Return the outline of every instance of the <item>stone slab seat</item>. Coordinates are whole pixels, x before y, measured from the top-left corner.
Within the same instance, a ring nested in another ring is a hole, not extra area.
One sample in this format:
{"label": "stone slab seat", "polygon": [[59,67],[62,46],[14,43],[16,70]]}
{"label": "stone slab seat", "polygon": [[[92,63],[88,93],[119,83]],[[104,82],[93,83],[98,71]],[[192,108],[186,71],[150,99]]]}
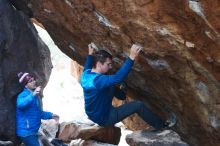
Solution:
{"label": "stone slab seat", "polygon": [[92,125],[75,123],[71,122],[70,123],[62,122],[60,126],[60,130],[58,138],[64,141],[65,142],[69,142],[72,140],[79,139],[88,140],[90,139],[105,143],[114,144],[114,145],[118,145],[121,135],[121,129],[118,127],[103,127],[96,125]]}

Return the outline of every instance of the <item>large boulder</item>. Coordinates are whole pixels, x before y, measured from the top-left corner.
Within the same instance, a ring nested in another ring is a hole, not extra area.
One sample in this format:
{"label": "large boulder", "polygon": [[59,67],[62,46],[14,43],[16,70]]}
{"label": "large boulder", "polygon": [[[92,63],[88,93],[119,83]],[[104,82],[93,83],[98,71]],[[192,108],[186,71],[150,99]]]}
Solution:
{"label": "large boulder", "polygon": [[[16,42],[16,49],[21,40],[29,45],[30,40],[23,35],[17,36],[24,29],[23,25],[17,25],[18,19],[23,18],[20,12],[23,8],[24,13],[29,14],[27,10],[30,9],[33,13],[34,18],[44,26],[60,49],[75,61],[82,65],[85,61],[85,57],[87,53],[87,45],[92,41],[100,48],[108,50],[115,56],[114,61],[116,68],[120,66],[125,58],[128,56],[129,48],[133,43],[140,43],[144,48],[139,57],[136,61],[132,71],[129,75],[127,81],[129,88],[129,97],[132,99],[136,98],[143,101],[156,112],[166,119],[167,111],[172,111],[177,115],[178,123],[174,130],[191,145],[219,145],[220,133],[220,116],[219,112],[220,78],[219,70],[220,62],[220,21],[219,17],[220,9],[220,0],[214,0],[122,0],[124,1],[114,0],[103,1],[97,0],[37,0],[33,1],[29,0],[21,0],[19,4],[13,3],[18,13],[14,14],[15,10],[10,6],[6,5],[10,10],[7,14],[3,14],[7,1],[2,0],[0,5],[1,9],[1,22],[2,27],[1,31],[14,38],[13,41],[6,41],[6,43]],[[4,91],[4,97],[1,98],[1,114],[0,124],[7,120],[7,124],[13,125],[13,114],[9,116],[8,111],[13,111],[13,106],[10,97],[14,96],[19,90],[15,80],[11,81],[13,75],[18,71],[18,67],[25,70],[27,65],[31,71],[37,65],[33,63],[27,64],[21,61],[16,58],[23,58],[22,54],[29,50],[22,51],[15,49],[10,49],[10,53],[2,55],[5,61],[1,66],[0,81],[1,91]],[[137,119],[128,120],[129,125],[135,125]],[[32,25],[25,25],[28,29],[23,34],[28,34]],[[12,19],[8,15],[12,14],[18,16]],[[7,126],[9,131],[13,131],[14,127]],[[5,70],[7,61],[7,68],[16,68],[12,70]],[[7,130],[1,127],[0,133]],[[25,60],[33,59],[33,55]],[[139,129],[139,127],[131,126],[134,129]],[[9,25],[6,22],[14,22]],[[8,49],[0,49],[3,52]],[[31,54],[37,54],[34,50]],[[5,41],[0,41],[2,45]],[[10,45],[5,46],[15,48]],[[36,73],[41,72],[37,69]],[[8,39],[9,37],[1,37]]]}
{"label": "large boulder", "polygon": [[16,141],[15,130],[15,107],[16,97],[18,93],[22,91],[22,88],[18,81],[17,74],[19,71],[26,72],[30,72],[34,74],[38,79],[38,84],[44,88],[49,78],[51,71],[52,65],[50,59],[50,53],[47,47],[39,37],[37,32],[34,26],[28,17],[21,12],[17,11],[9,2],[8,0],[1,0],[0,3],[0,117],[0,140],[9,140]]}

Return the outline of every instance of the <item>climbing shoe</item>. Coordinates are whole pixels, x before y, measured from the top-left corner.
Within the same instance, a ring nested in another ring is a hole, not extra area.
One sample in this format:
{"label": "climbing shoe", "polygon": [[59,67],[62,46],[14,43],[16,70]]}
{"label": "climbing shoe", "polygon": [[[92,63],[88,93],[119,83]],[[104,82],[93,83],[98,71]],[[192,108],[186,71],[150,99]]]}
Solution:
{"label": "climbing shoe", "polygon": [[164,128],[170,128],[174,126],[176,124],[177,120],[177,119],[174,113],[172,113],[171,112],[170,117],[164,124]]}

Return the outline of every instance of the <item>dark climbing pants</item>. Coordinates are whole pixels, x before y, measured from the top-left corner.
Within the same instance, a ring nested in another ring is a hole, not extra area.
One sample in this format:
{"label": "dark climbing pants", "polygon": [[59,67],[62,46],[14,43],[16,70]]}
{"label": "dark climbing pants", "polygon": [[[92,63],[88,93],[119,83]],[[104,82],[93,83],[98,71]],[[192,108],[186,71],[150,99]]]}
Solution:
{"label": "dark climbing pants", "polygon": [[121,121],[127,117],[135,113],[136,113],[146,122],[152,126],[157,129],[163,128],[164,127],[164,123],[165,121],[163,120],[158,116],[152,112],[149,108],[145,106],[143,102],[139,101],[133,101],[122,105],[118,107],[113,107],[110,111],[108,119],[104,125],[101,126],[108,126],[113,125]]}

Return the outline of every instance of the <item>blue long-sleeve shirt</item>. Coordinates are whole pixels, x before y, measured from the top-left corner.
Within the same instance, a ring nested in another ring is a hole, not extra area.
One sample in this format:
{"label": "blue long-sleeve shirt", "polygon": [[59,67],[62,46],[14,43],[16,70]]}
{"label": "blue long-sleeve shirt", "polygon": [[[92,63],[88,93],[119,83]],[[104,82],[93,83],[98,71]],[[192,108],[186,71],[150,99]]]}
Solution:
{"label": "blue long-sleeve shirt", "polygon": [[31,91],[30,92],[27,88],[23,88],[25,89],[18,95],[16,105],[16,134],[19,136],[23,137],[35,134],[37,134],[40,126],[41,124],[41,119],[51,119],[53,114],[51,112],[47,112],[43,111],[38,96],[34,96]]}
{"label": "blue long-sleeve shirt", "polygon": [[125,98],[125,94],[124,94],[120,91],[115,89],[114,86],[121,83],[128,75],[131,69],[134,62],[134,61],[129,58],[128,58],[118,71],[115,74],[111,75],[100,74],[92,72],[91,73],[92,65],[92,56],[88,55],[84,66],[84,70],[81,77],[81,85],[83,88],[85,104],[85,109],[86,113],[91,120],[96,123],[100,125],[102,125],[106,122],[109,112],[112,107],[112,100],[114,96],[115,96],[120,99],[124,99]]}

